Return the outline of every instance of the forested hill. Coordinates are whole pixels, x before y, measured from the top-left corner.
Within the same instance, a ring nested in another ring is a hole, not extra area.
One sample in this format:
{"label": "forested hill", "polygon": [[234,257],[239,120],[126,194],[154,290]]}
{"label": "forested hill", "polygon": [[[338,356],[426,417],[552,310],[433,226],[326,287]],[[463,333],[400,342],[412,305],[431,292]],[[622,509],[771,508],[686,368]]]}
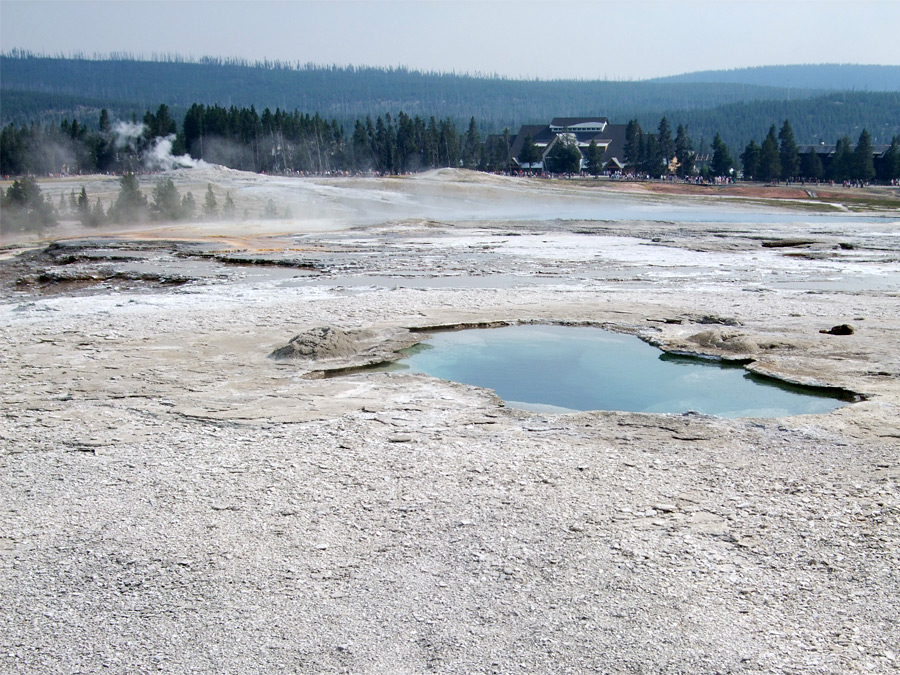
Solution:
{"label": "forested hill", "polygon": [[[65,58],[0,54],[0,119],[2,126],[38,122],[58,127],[64,120],[75,119],[93,129],[104,107],[112,120],[140,118],[164,103],[179,123],[194,104],[249,108],[316,113],[341,125],[349,133],[356,120],[403,112],[412,117],[452,121],[464,130],[473,116],[481,134],[498,133],[508,127],[514,134],[522,124],[545,123],[554,117],[605,116],[619,124],[635,118],[647,129],[654,128],[664,114],[673,125],[687,125],[693,138],[705,149],[718,132],[730,148],[743,148],[750,139],[761,140],[770,126],[790,118],[799,143],[835,142],[844,135],[855,138],[866,127],[876,143],[889,143],[900,130],[900,86],[891,92],[874,91],[875,72],[886,82],[900,71],[900,66],[788,66],[702,73],[680,77],[758,77],[779,73],[790,89],[743,83],[681,82],[672,77],[664,82],[531,81],[375,68],[296,66],[277,63],[249,64],[207,59],[200,62]],[[799,73],[805,73],[803,82],[824,85],[822,89],[801,89]],[[828,93],[843,82],[850,91]],[[835,68],[848,77],[835,78]]]}
{"label": "forested hill", "polygon": [[464,124],[473,115],[484,131],[499,131],[526,123],[540,123],[557,116],[603,115],[615,120],[626,120],[638,114],[654,114],[667,110],[699,110],[735,102],[809,97],[813,92],[736,84],[621,82],[599,81],[530,81],[418,72],[410,70],[344,67],[290,67],[279,64],[244,65],[210,60],[199,63],[113,59],[98,60],[1,55],[0,60],[3,94],[2,123],[32,121],[46,112],[58,117],[75,115],[79,105],[86,108],[100,104],[121,114],[128,105],[139,112],[165,103],[178,115],[195,103],[243,106],[315,112],[342,122],[399,111],[425,117],[450,118]]}
{"label": "forested hill", "polygon": [[812,65],[789,65],[767,66],[729,70],[701,71],[651,80],[652,82],[673,84],[724,83],[786,88],[832,90],[900,92],[900,66],[894,65],[822,64]]}

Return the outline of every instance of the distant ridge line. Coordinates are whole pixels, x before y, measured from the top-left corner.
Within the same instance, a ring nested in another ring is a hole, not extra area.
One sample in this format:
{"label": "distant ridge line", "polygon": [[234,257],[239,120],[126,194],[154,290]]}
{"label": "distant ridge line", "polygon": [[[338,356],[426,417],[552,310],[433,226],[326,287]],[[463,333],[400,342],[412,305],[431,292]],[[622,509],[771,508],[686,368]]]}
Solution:
{"label": "distant ridge line", "polygon": [[80,51],[69,53],[58,52],[53,54],[41,53],[15,48],[0,53],[1,58],[22,60],[33,59],[75,61],[205,65],[257,69],[273,71],[309,72],[324,71],[348,73],[398,73],[428,77],[440,77],[518,82],[639,82],[646,81],[629,78],[614,79],[515,77],[494,73],[486,73],[479,71],[449,71],[418,69],[404,65],[388,66],[375,66],[352,64],[319,63],[273,59],[253,60],[238,57],[204,56],[198,57],[169,52],[147,55],[124,51],[104,53],[95,52],[89,56]]}
{"label": "distant ridge line", "polygon": [[718,70],[706,70],[650,79],[649,82],[674,84],[678,83],[735,84],[758,85],[801,89],[866,91],[900,91],[900,65],[832,63],[828,64],[796,64],[774,65]]}
{"label": "distant ridge line", "polygon": [[203,65],[259,69],[268,71],[366,73],[400,73],[413,76],[518,82],[649,83],[667,84],[694,83],[744,84],[761,86],[815,90],[843,90],[900,91],[900,65],[888,64],[825,63],[821,64],[787,64],[752,66],[715,70],[694,71],[680,74],[646,78],[534,78],[513,77],[496,73],[425,70],[399,64],[395,66],[373,66],[353,64],[332,64],[274,59],[251,60],[242,57],[212,56],[199,56],[170,52],[154,52],[149,55],[125,51],[86,54],[82,51],[51,54],[16,48],[0,53],[1,58],[21,60],[34,59],[100,62],[122,62]]}

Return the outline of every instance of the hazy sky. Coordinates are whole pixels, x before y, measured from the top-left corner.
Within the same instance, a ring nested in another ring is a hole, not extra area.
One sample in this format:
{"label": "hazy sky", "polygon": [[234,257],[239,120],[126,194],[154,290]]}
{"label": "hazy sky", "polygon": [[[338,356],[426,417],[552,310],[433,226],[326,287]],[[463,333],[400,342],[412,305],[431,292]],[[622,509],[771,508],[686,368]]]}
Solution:
{"label": "hazy sky", "polygon": [[636,79],[700,70],[787,63],[837,63],[900,64],[900,0],[594,0],[476,0],[283,0],[166,1],[0,0],[0,41],[3,51],[19,48],[50,54],[130,52],[140,56],[171,52],[189,56],[226,56],[346,65],[408,66],[415,69],[493,74],[527,78]]}

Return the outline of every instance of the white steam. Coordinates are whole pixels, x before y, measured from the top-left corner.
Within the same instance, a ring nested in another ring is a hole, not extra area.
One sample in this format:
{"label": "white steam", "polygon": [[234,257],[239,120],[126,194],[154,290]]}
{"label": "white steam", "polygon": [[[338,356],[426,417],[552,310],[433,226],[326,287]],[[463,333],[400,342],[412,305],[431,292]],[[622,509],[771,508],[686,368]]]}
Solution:
{"label": "white steam", "polygon": [[[143,162],[148,170],[170,170],[178,168],[195,168],[209,166],[205,161],[194,159],[187,154],[177,156],[172,154],[172,150],[175,134],[167,136],[155,138],[151,146],[143,152]],[[134,151],[138,148],[137,142],[145,133],[147,129],[144,123],[117,121],[112,130],[115,137],[115,145],[117,149],[128,149]]]}
{"label": "white steam", "polygon": [[145,131],[147,126],[142,123],[118,121],[112,128],[115,138],[115,145],[117,149],[134,148],[137,140]]}
{"label": "white steam", "polygon": [[170,170],[178,168],[196,168],[209,166],[206,162],[192,158],[187,154],[176,156],[172,154],[172,147],[176,136],[172,134],[168,136],[156,138],[152,146],[144,155],[144,162],[149,170]]}

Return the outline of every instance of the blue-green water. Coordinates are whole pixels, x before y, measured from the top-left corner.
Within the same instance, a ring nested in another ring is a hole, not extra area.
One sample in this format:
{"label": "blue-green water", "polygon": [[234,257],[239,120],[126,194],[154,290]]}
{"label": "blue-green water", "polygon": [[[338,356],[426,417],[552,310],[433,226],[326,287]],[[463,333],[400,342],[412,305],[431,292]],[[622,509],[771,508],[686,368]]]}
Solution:
{"label": "blue-green water", "polygon": [[723,417],[770,417],[827,412],[845,404],[844,400],[752,375],[741,367],[716,361],[668,355],[633,336],[613,333],[598,328],[534,325],[437,333],[418,347],[402,362],[412,371],[494,390],[511,407],[542,411],[608,410],[663,413],[679,413],[691,410]]}

